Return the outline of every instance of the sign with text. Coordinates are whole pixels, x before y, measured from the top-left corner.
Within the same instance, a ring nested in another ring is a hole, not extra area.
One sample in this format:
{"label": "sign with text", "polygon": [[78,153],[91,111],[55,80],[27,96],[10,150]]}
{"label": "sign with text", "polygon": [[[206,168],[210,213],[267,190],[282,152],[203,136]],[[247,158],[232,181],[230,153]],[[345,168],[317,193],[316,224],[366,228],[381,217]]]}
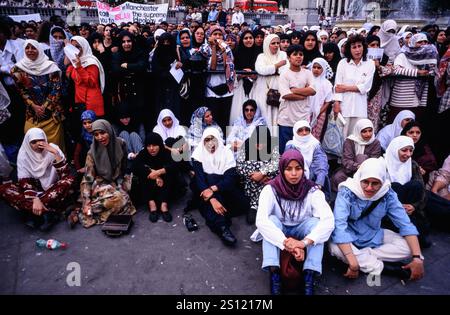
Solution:
{"label": "sign with text", "polygon": [[143,24],[149,22],[160,23],[167,19],[168,3],[164,4],[156,5],[139,4],[130,2],[126,2],[116,7],[109,6],[108,4],[97,1],[97,7],[100,24],[116,23],[117,24],[131,22],[138,22]]}

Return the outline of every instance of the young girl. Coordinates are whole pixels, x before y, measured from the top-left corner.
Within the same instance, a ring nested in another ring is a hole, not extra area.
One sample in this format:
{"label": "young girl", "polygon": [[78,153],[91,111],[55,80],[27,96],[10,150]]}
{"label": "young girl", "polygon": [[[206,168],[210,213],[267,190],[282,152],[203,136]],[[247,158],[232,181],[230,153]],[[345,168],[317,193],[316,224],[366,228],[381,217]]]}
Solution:
{"label": "young girl", "polygon": [[322,136],[322,132],[325,120],[327,110],[333,98],[332,85],[329,79],[333,78],[333,72],[329,64],[322,58],[317,58],[312,61],[312,72],[314,76],[314,80],[316,89],[316,94],[310,97],[311,111],[311,117],[312,135],[320,141]]}
{"label": "young girl", "polygon": [[81,118],[82,128],[81,137],[76,145],[74,153],[74,164],[78,173],[85,173],[84,165],[86,158],[87,153],[89,150],[93,140],[92,129],[92,124],[96,119],[96,115],[94,111],[90,110],[86,110],[81,114]]}

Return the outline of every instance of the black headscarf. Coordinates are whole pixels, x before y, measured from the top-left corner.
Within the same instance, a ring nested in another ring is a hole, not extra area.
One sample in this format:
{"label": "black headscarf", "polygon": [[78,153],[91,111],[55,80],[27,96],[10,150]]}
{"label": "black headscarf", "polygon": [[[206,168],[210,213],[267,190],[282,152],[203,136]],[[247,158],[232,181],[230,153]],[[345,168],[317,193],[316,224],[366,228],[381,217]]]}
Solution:
{"label": "black headscarf", "polygon": [[[145,145],[144,149],[140,151],[140,152],[136,158],[135,163],[137,165],[143,165],[149,172],[149,168],[156,170],[163,168],[169,163],[171,156],[165,148],[163,140],[161,136],[157,133],[151,132],[146,135],[145,141]],[[160,149],[157,155],[155,156],[150,155],[147,149],[148,145],[157,145]]]}
{"label": "black headscarf", "polygon": [[[302,38],[301,43],[302,46],[304,47],[303,52],[304,56],[303,60],[302,65],[307,65],[312,62],[315,58],[323,58],[323,57],[319,50],[319,43],[317,37],[316,32],[312,31],[307,31]],[[307,50],[304,44],[309,35],[314,36],[316,43],[312,50]]]}
{"label": "black headscarf", "polygon": [[[144,57],[143,56],[142,52],[139,48],[137,44],[135,36],[131,33],[127,31],[122,31],[119,35],[119,51],[118,51],[120,55],[120,64],[125,63],[135,63]],[[126,36],[127,36],[131,39],[132,43],[132,47],[131,51],[124,51],[122,45],[122,39]]]}
{"label": "black headscarf", "polygon": [[[166,32],[160,36],[158,40],[157,47],[154,54],[154,60],[158,62],[160,68],[168,70],[175,59],[178,59],[176,51],[176,46],[175,39],[170,33]],[[169,41],[169,45],[162,45],[167,40]]]}
{"label": "black headscarf", "polygon": [[[245,141],[244,145],[245,153],[245,161],[266,161],[267,157],[271,155],[271,137],[270,130],[265,126],[260,125],[256,127],[249,138]],[[255,144],[264,144],[264,147],[260,150],[255,149]]]}
{"label": "black headscarf", "polygon": [[[250,69],[255,70],[255,63],[258,55],[255,44],[249,48],[244,45],[244,37],[248,34],[254,35],[249,29],[241,34],[241,39],[237,48],[235,56],[235,70],[241,70],[249,68]],[[243,78],[244,94],[248,96],[253,86],[253,82],[249,81],[247,78]]]}
{"label": "black headscarf", "polygon": [[[255,40],[258,35],[262,35],[264,39],[265,35],[265,32],[260,29],[256,29],[258,30],[254,30],[253,33],[254,39],[255,37]],[[263,54],[263,45],[259,46],[256,46],[256,43],[255,46],[255,47],[257,55],[261,54],[262,52]]]}
{"label": "black headscarf", "polygon": [[340,62],[341,58],[340,51],[338,45],[332,42],[328,42],[323,45],[323,51],[324,55],[327,53],[331,52],[335,53],[333,54],[333,58],[330,63],[327,61],[331,67],[333,71],[334,75],[333,76],[333,82],[337,69],[338,63]]}

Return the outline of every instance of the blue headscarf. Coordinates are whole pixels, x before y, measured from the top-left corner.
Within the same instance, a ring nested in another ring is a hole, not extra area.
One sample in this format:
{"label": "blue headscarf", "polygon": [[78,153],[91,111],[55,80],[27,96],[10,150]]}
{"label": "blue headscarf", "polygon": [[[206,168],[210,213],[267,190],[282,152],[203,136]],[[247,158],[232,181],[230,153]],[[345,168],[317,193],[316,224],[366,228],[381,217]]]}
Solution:
{"label": "blue headscarf", "polygon": [[[81,119],[82,123],[84,120],[89,120],[93,123],[96,119],[96,115],[94,111],[90,110],[85,110],[81,115]],[[84,128],[82,128],[82,135],[81,133],[82,139],[83,139],[90,145],[92,144],[93,140],[93,135],[90,133]]]}

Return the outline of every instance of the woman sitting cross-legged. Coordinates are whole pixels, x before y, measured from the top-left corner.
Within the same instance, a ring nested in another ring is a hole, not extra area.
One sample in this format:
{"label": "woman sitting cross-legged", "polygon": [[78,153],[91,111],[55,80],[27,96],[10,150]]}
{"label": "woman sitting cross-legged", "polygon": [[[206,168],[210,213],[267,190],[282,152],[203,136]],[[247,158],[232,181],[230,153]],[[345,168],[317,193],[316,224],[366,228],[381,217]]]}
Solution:
{"label": "woman sitting cross-legged", "polygon": [[375,139],[373,123],[368,119],[360,119],[355,125],[353,133],[345,140],[343,148],[342,167],[335,172],[331,180],[333,191],[337,191],[340,183],[344,181],[350,176],[352,176],[360,166],[363,161],[369,158],[377,158],[381,156],[381,149],[380,142],[376,139]]}
{"label": "woman sitting cross-legged", "polygon": [[18,178],[19,182],[17,184],[11,183],[0,185],[0,194],[6,201],[10,205],[24,213],[28,225],[32,227],[39,227],[40,230],[45,231],[49,230],[55,222],[59,211],[63,210],[64,206],[67,206],[66,201],[73,192],[72,188],[75,178],[70,175],[70,169],[63,153],[58,146],[52,143],[48,143],[46,135],[42,129],[36,128],[30,128],[25,135],[24,139],[18,154],[17,165]]}
{"label": "woman sitting cross-legged", "polygon": [[231,220],[231,216],[237,214],[247,212],[250,204],[238,186],[238,176],[236,170],[236,163],[232,151],[224,146],[218,129],[211,127],[207,127],[203,133],[201,141],[192,154],[192,161],[195,174],[195,187],[192,193],[199,195],[201,199],[199,210],[205,219],[209,228],[221,238],[225,245],[231,246],[235,244],[237,240],[230,230]]}
{"label": "woman sitting cross-legged", "polygon": [[[348,269],[344,276],[348,278],[357,278],[360,271],[378,276],[382,273],[394,274],[404,279],[408,278],[415,280],[422,278],[424,273],[423,259],[417,237],[418,233],[416,228],[411,222],[391,185],[386,169],[386,164],[382,158],[377,159],[371,158],[363,162],[355,175],[339,185],[339,189],[334,208],[335,226],[329,246],[330,253],[348,265]],[[398,234],[390,230],[381,228],[382,218],[387,215],[399,230]],[[411,262],[403,267],[399,262],[412,258]]]}
{"label": "woman sitting cross-legged", "polygon": [[86,171],[81,183],[82,213],[80,213],[80,218],[84,227],[88,228],[96,224],[103,224],[111,214],[124,215],[130,215],[135,214],[136,210],[128,194],[131,188],[131,175],[126,175],[127,161],[127,146],[124,140],[116,136],[110,123],[104,119],[100,119],[95,121],[92,125],[94,140],[87,155],[85,167]]}
{"label": "woman sitting cross-legged", "polygon": [[152,132],[146,136],[145,145],[145,149],[141,150],[134,161],[134,171],[139,178],[143,196],[150,210],[149,220],[152,222],[157,222],[159,215],[157,209],[157,203],[160,204],[163,221],[171,222],[172,218],[168,208],[169,195],[171,191],[172,182],[173,175],[177,173],[177,168],[176,163],[172,159],[168,150],[165,149],[163,139],[159,134]]}
{"label": "woman sitting cross-legged", "polygon": [[272,141],[270,131],[267,126],[257,126],[250,137],[245,140],[244,144],[240,149],[238,153],[237,164],[237,171],[244,183],[244,193],[250,200],[250,209],[247,216],[247,223],[251,225],[255,223],[259,197],[262,190],[269,180],[277,175],[279,159],[278,145],[272,146]]}
{"label": "woman sitting cross-legged", "polygon": [[305,284],[305,295],[314,295],[314,276],[322,273],[322,263],[324,244],[330,236],[334,227],[334,221],[333,214],[322,192],[315,183],[307,179],[304,173],[304,158],[298,150],[291,149],[284,152],[280,159],[279,166],[279,174],[264,187],[260,195],[256,223],[258,230],[251,236],[252,240],[258,239],[260,233],[263,239],[263,261],[262,268],[271,272],[271,294],[280,294],[280,276],[279,272],[280,260],[280,250],[286,249],[299,261],[304,261],[303,269]]}

